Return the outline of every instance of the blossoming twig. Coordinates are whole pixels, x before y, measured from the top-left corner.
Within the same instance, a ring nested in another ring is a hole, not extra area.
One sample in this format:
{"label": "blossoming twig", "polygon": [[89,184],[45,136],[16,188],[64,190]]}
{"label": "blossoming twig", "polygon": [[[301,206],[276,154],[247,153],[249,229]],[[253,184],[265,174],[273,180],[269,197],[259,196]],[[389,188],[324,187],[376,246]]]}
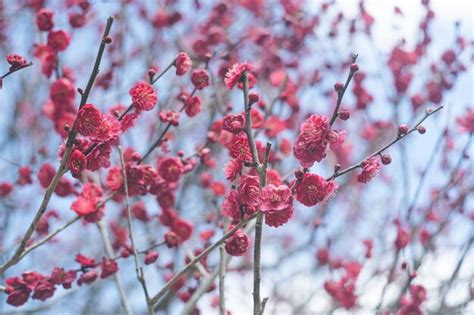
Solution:
{"label": "blossoming twig", "polygon": [[144,292],[148,310],[148,314],[153,314],[153,310],[150,304],[150,299],[146,283],[144,276],[143,268],[139,265],[138,254],[134,239],[134,235],[132,225],[132,218],[131,213],[130,202],[127,177],[124,158],[121,146],[119,146],[118,149],[120,157],[120,161],[124,183],[124,187],[126,199],[127,219],[129,234],[130,242],[131,240],[132,251],[134,258],[136,274],[138,280],[142,287]]}
{"label": "blossoming twig", "polygon": [[175,65],[176,61],[176,59],[173,59],[173,60],[164,70],[160,72],[157,76],[150,80],[150,82],[152,85],[158,81],[163,75]]}
{"label": "blossoming twig", "polygon": [[0,77],[0,79],[3,79],[16,72],[25,68],[32,66],[34,64],[31,62],[28,63],[18,67],[16,67],[6,73]]}
{"label": "blossoming twig", "polygon": [[421,193],[421,189],[424,183],[427,176],[426,176],[432,165],[434,161],[438,151],[441,147],[442,142],[446,138],[448,127],[446,126],[441,133],[438,138],[436,142],[432,152],[425,167],[422,172],[414,194],[412,199],[408,207],[405,218],[408,221]]}
{"label": "blossoming twig", "polygon": [[188,271],[199,261],[206,256],[215,249],[227,239],[231,236],[240,228],[255,218],[257,214],[254,214],[246,219],[242,220],[226,233],[217,241],[213,244],[208,247],[193,259],[177,273],[167,282],[163,288],[161,288],[157,294],[155,294],[151,300],[152,305],[156,304],[164,295],[180,278],[183,275]]}
{"label": "blossoming twig", "polygon": [[[219,275],[220,267],[214,269],[212,273],[206,279],[202,280],[199,286],[186,304],[181,314],[182,315],[187,315],[191,314],[194,309],[197,302],[201,297],[203,295],[207,292],[211,286],[213,282]],[[247,225],[244,230],[247,233],[255,228],[255,221],[251,221]],[[225,260],[225,266],[226,268],[234,256],[226,255]]]}
{"label": "blossoming twig", "polygon": [[397,137],[387,144],[373,153],[363,160],[359,162],[340,171],[337,171],[332,175],[325,180],[330,180],[334,179],[351,171],[360,167],[361,167],[362,162],[369,158],[374,157],[382,153],[390,147],[413,132],[416,131],[419,126],[429,117],[437,112],[443,108],[442,105],[432,110],[427,110],[422,118],[411,128],[404,134],[398,134]]}
{"label": "blossoming twig", "polygon": [[[44,196],[41,204],[36,214],[27,231],[23,237],[19,246],[12,257],[0,267],[0,275],[3,275],[4,272],[19,261],[21,256],[27,245],[48,205],[53,193],[58,185],[62,177],[66,172],[68,168],[68,162],[73,146],[76,134],[75,128],[76,120],[75,120],[72,128],[67,140],[66,149],[57,171],[47,189]],[[99,70],[99,68],[105,47],[106,43],[102,40],[97,55],[93,69],[85,90],[81,94],[81,101],[79,106],[79,110],[86,103],[91,89]],[[113,22],[113,18],[109,16],[102,39],[106,37],[109,35]]]}
{"label": "blossoming twig", "polygon": [[53,232],[49,234],[45,237],[33,245],[31,245],[24,250],[19,259],[21,260],[22,259],[32,251],[41,246],[50,240],[55,236],[67,228],[71,225],[80,220],[82,218],[79,216],[77,216],[68,221],[62,226],[57,229]]}
{"label": "blossoming twig", "polygon": [[[140,164],[147,159],[150,154],[160,145],[164,137],[172,125],[172,122],[168,122],[165,128],[161,133],[157,140],[151,145],[147,151],[143,156],[136,164]],[[197,90],[195,87],[189,97],[193,97]],[[184,110],[186,105],[184,104],[180,109],[180,113]]]}
{"label": "blossoming twig", "polygon": [[[255,168],[259,176],[260,190],[266,185],[266,161],[263,165],[259,160],[259,159],[252,130],[252,124],[250,111],[248,79],[247,72],[242,75],[245,112],[245,133],[247,134],[248,144],[249,144],[252,157]],[[261,246],[263,218],[262,212],[258,209],[257,214],[255,233],[254,256],[254,274],[253,289],[254,311],[254,315],[258,315],[262,314],[262,304],[260,296],[260,282],[261,278],[260,271]],[[269,146],[267,146],[267,151],[265,159],[267,160],[267,157],[269,153]]]}
{"label": "blossoming twig", "polygon": [[[118,273],[114,273],[114,280],[118,289],[121,303],[125,314],[131,314],[130,308],[123,285]],[[103,223],[104,222],[98,222],[97,225],[101,234],[105,249],[107,255],[109,259],[113,259],[114,254],[110,239],[108,235],[107,230]]]}
{"label": "blossoming twig", "polygon": [[337,118],[339,114],[339,110],[343,97],[348,86],[354,74],[358,69],[357,70],[357,66],[355,63],[357,59],[358,55],[353,53],[352,58],[352,62],[348,76],[344,85],[341,90],[340,88],[336,89],[338,95],[335,109],[330,120],[330,126],[332,126]]}
{"label": "blossoming twig", "polygon": [[[150,83],[153,84],[157,82],[166,72],[170,70],[175,63],[176,59],[175,59],[154,79],[150,79]],[[132,102],[117,118],[118,121],[122,121],[125,116],[134,108],[134,103]],[[99,143],[95,142],[97,143],[93,143],[90,147],[86,149],[84,153],[86,156],[92,152],[99,144]]]}

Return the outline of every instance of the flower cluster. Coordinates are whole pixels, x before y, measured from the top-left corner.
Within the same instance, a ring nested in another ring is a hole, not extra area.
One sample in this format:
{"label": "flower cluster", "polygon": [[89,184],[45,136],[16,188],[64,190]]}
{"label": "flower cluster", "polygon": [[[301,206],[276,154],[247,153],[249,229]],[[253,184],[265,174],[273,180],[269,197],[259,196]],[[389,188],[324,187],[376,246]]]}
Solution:
{"label": "flower cluster", "polygon": [[260,204],[260,188],[259,181],[257,176],[246,175],[239,178],[239,185],[237,190],[231,190],[224,200],[222,206],[222,211],[223,215],[231,217],[234,221],[238,221],[244,216],[253,214],[257,211]]}
{"label": "flower cluster", "polygon": [[[56,173],[55,169],[52,165],[48,163],[44,163],[40,168],[37,175],[38,180],[40,184],[44,189],[48,188],[50,184]],[[64,177],[62,177],[58,185],[55,190],[55,192],[58,196],[65,197],[76,193],[76,190],[70,180]]]}
{"label": "flower cluster", "polygon": [[82,135],[87,137],[91,140],[97,142],[106,142],[117,139],[122,130],[120,122],[116,118],[102,113],[92,104],[85,104],[79,111],[77,117],[77,131]]}
{"label": "flower cluster", "polygon": [[356,262],[349,262],[341,265],[345,270],[345,274],[337,281],[327,281],[324,283],[324,287],[328,294],[332,297],[346,309],[350,309],[356,305],[357,301],[356,288],[356,284],[361,268],[362,268],[360,264]]}
{"label": "flower cluster", "polygon": [[45,277],[37,273],[31,272],[24,272],[21,277],[13,277],[6,280],[7,287],[5,291],[8,294],[7,303],[14,306],[18,306],[22,305],[27,302],[30,296],[31,292],[33,292],[33,299],[45,300],[50,297],[54,295],[55,288],[54,284],[45,279]]}
{"label": "flower cluster", "polygon": [[259,181],[257,176],[247,175],[242,175],[239,180],[239,185],[237,190],[231,190],[225,198],[222,204],[222,214],[231,217],[236,223],[241,219],[254,213],[260,209],[264,215],[266,224],[273,227],[278,227],[286,223],[293,216],[293,197],[290,188],[285,185],[276,186],[272,184],[265,186],[260,193]]}
{"label": "flower cluster", "polygon": [[77,110],[75,106],[75,96],[76,94],[73,82],[70,78],[63,77],[53,82],[50,88],[50,98],[43,106],[43,112],[54,124],[56,132],[62,137],[65,138],[68,136],[70,128],[73,126],[74,121]]}
{"label": "flower cluster", "polygon": [[84,185],[82,193],[80,194],[71,206],[71,209],[75,211],[77,215],[84,217],[86,221],[91,222],[98,222],[103,216],[104,206],[101,204],[103,192],[101,188],[95,184],[91,183],[88,183]]}
{"label": "flower cluster", "polygon": [[77,283],[80,286],[84,284],[90,284],[94,282],[99,276],[99,275],[95,269],[96,267],[100,266],[101,270],[100,273],[100,278],[103,279],[107,278],[115,274],[118,270],[118,265],[114,259],[108,259],[103,257],[100,263],[96,262],[94,258],[88,257],[79,253],[76,256],[76,261],[80,264],[82,273],[80,277],[78,278]]}
{"label": "flower cluster", "polygon": [[229,132],[233,134],[239,134],[243,129],[245,125],[245,117],[242,113],[240,114],[229,114],[227,115],[223,118],[222,129]]}
{"label": "flower cluster", "polygon": [[239,182],[239,186],[237,190],[231,190],[222,203],[222,214],[230,217],[235,221],[239,221],[242,217],[253,214],[257,211],[261,201],[260,198],[260,185],[257,176],[248,175],[240,176]]}
{"label": "flower cluster", "polygon": [[469,108],[471,109],[467,109],[464,115],[457,118],[457,122],[462,132],[469,133],[474,133],[474,108]]}
{"label": "flower cluster", "polygon": [[79,286],[85,283],[89,284],[95,281],[99,276],[94,269],[100,265],[100,278],[103,279],[110,277],[118,271],[118,265],[114,259],[110,259],[102,258],[101,263],[96,263],[94,259],[80,254],[76,254],[76,261],[80,264],[81,268],[77,270],[66,270],[57,267],[53,269],[50,275],[46,276],[36,272],[30,271],[23,272],[21,277],[11,277],[6,280],[6,286],[5,291],[8,295],[7,299],[7,303],[14,306],[20,306],[26,303],[29,298],[45,301],[53,296],[56,290],[56,286],[61,286],[65,289],[70,289],[76,280],[77,276],[78,272],[82,272],[81,276],[76,281]]}
{"label": "flower cluster", "polygon": [[423,313],[420,307],[423,302],[427,299],[427,291],[423,286],[419,285],[410,285],[408,290],[409,294],[409,298],[405,296],[401,298],[401,306],[396,315],[419,315],[423,314]]}
{"label": "flower cluster", "polygon": [[[151,187],[155,182],[156,175],[156,171],[148,165],[138,165],[135,163],[131,162],[126,164],[127,185],[130,196],[141,195],[145,194],[149,191]],[[107,177],[107,186],[113,191],[124,192],[124,181],[121,167],[113,167],[109,169]]]}
{"label": "flower cluster", "polygon": [[331,129],[329,122],[329,118],[323,115],[312,115],[300,126],[300,132],[296,140],[294,148],[294,155],[300,162],[303,167],[309,168],[316,162],[320,162],[326,155],[326,149],[328,144],[330,144],[331,149],[335,150],[341,146],[345,138],[345,132],[337,132]]}
{"label": "flower cluster", "polygon": [[[48,32],[47,37],[47,44],[36,44],[34,56],[39,59],[41,65],[41,69],[44,75],[50,77],[57,66],[58,54],[59,53],[65,50],[69,47],[71,40],[71,35],[66,31],[62,29],[54,30],[54,11],[46,8],[40,8],[36,14],[36,25],[39,30],[43,32]],[[79,27],[84,25],[85,21],[84,14],[76,14],[76,17],[72,16],[70,20],[72,27]],[[74,21],[79,21],[78,17],[83,17],[83,22],[78,24]]]}
{"label": "flower cluster", "polygon": [[17,54],[8,54],[6,58],[7,61],[10,65],[10,71],[16,70],[17,69],[27,64],[27,62],[25,58]]}
{"label": "flower cluster", "polygon": [[308,207],[317,205],[319,203],[324,202],[330,198],[335,192],[338,186],[333,180],[327,181],[322,177],[318,175],[309,173],[305,173],[302,178],[297,180],[296,185],[296,200]]}
{"label": "flower cluster", "polygon": [[160,112],[159,117],[161,122],[168,123],[172,125],[173,126],[179,126],[180,112],[169,110],[164,110]]}
{"label": "flower cluster", "polygon": [[170,208],[163,208],[162,213],[159,217],[160,222],[165,226],[169,228],[169,231],[165,233],[164,238],[165,243],[169,248],[178,247],[182,243],[190,239],[194,230],[194,225],[189,221],[183,218],[179,217],[175,211]]}

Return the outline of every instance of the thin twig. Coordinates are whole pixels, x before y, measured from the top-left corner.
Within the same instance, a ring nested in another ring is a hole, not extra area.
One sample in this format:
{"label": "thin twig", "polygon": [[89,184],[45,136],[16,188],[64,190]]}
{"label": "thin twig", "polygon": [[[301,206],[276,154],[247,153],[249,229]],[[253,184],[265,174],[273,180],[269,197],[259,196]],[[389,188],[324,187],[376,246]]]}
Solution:
{"label": "thin twig", "polygon": [[143,270],[139,263],[137,250],[134,239],[134,235],[132,225],[132,218],[130,205],[130,201],[127,178],[126,169],[124,158],[121,146],[118,146],[119,156],[120,154],[120,159],[122,174],[124,182],[124,187],[126,198],[127,220],[130,240],[135,263],[135,267],[137,279],[141,285],[143,289],[147,305],[148,314],[151,315],[153,314],[153,309],[151,305]]}
{"label": "thin twig", "polygon": [[[199,286],[195,291],[189,300],[186,304],[180,315],[187,315],[191,314],[195,307],[199,299],[207,292],[208,292],[214,280],[218,277],[219,273],[220,267],[218,268],[214,268],[213,272],[206,279],[202,280]],[[251,221],[245,228],[244,231],[248,234],[252,229],[256,226],[254,225],[255,221]],[[233,257],[229,255],[226,255],[225,260],[225,266],[228,266]]]}
{"label": "thin twig", "polygon": [[434,114],[443,108],[443,106],[440,106],[430,111],[426,111],[425,115],[411,128],[409,129],[407,133],[403,134],[398,134],[396,138],[361,161],[340,171],[335,172],[332,176],[329,177],[325,180],[330,180],[334,179],[351,171],[362,166],[360,165],[367,159],[378,155],[382,153],[386,150],[393,145],[413,132],[417,130],[417,127],[421,125],[428,117]]}
{"label": "thin twig", "polygon": [[407,213],[405,218],[407,222],[410,220],[411,214],[416,205],[416,204],[421,193],[421,191],[429,170],[430,170],[438,151],[441,147],[442,142],[446,137],[448,128],[446,127],[441,133],[438,138],[436,142],[432,152],[420,177],[418,183],[415,193],[408,207]]}
{"label": "thin twig", "polygon": [[152,80],[150,82],[152,85],[158,81],[165,73],[175,65],[176,61],[176,59],[174,59],[165,69]]}
{"label": "thin twig", "polygon": [[467,244],[458,261],[454,270],[446,284],[445,290],[442,296],[441,300],[441,304],[440,306],[442,310],[445,309],[446,305],[446,300],[447,294],[449,291],[454,281],[458,275],[461,268],[470,249],[472,249],[472,246],[474,242],[474,235],[473,231]]}
{"label": "thin twig", "polygon": [[219,240],[205,249],[178,272],[161,288],[157,294],[155,294],[151,300],[152,305],[156,304],[173,285],[200,260],[211,252],[236,232],[240,228],[255,218],[257,214],[253,214],[253,215],[241,221],[237,224],[230,230],[223,235]]}
{"label": "thin twig", "polygon": [[[207,277],[209,276],[209,273],[200,261],[199,260],[196,264],[196,267],[201,274],[202,276]],[[190,259],[195,259],[196,256],[194,254],[191,249],[190,247],[185,244],[182,245],[185,247],[186,254],[189,256]]]}
{"label": "thin twig", "polygon": [[219,255],[220,253],[219,262],[218,274],[219,276],[219,314],[222,315],[226,315],[225,296],[225,280],[226,266],[226,262],[227,258],[224,246],[225,245],[221,244],[219,250]]}
{"label": "thin twig", "polygon": [[[152,152],[161,144],[164,137],[170,128],[171,128],[172,124],[173,123],[169,122],[168,123],[165,128],[161,133],[157,140],[151,145],[147,151],[143,156],[137,163],[140,164],[147,159]],[[195,87],[189,97],[193,97],[197,90]],[[184,104],[180,109],[179,111],[181,112],[185,109],[186,105]]]}
{"label": "thin twig", "polygon": [[[127,300],[127,296],[124,289],[121,279],[118,273],[114,273],[114,280],[118,289],[121,303],[125,314],[132,314],[130,307]],[[102,221],[96,223],[100,231],[106,252],[109,259],[113,259],[114,255],[113,249],[108,235],[107,230]]]}
{"label": "thin twig", "polygon": [[[266,163],[262,164],[259,159],[252,130],[252,124],[250,111],[249,98],[248,76],[245,72],[242,76],[245,114],[245,130],[250,148],[254,165],[259,177],[259,181],[260,191],[266,184]],[[254,315],[262,315],[262,304],[260,294],[260,285],[261,277],[260,272],[261,250],[262,231],[263,223],[263,213],[258,209],[257,214],[254,245],[253,284]],[[265,159],[268,159],[270,148],[267,144],[267,150]]]}
{"label": "thin twig", "polygon": [[[341,90],[337,92],[338,96],[335,109],[330,120],[330,126],[332,126],[337,118],[339,114],[339,109],[342,102],[343,97],[347,88],[348,88],[350,82],[355,72],[351,67],[350,71],[347,78],[344,86]],[[358,55],[353,53],[352,58],[352,63],[355,63],[357,59]]]}
{"label": "thin twig", "polygon": [[41,246],[50,240],[55,236],[67,228],[71,225],[80,220],[81,216],[77,216],[68,221],[62,226],[39,241],[34,244],[27,247],[21,255],[20,260],[23,258],[32,251]]}
{"label": "thin twig", "polygon": [[9,71],[0,77],[2,79],[3,79],[16,72],[25,68],[32,66],[34,64],[31,62],[28,63],[19,67],[13,69]]}

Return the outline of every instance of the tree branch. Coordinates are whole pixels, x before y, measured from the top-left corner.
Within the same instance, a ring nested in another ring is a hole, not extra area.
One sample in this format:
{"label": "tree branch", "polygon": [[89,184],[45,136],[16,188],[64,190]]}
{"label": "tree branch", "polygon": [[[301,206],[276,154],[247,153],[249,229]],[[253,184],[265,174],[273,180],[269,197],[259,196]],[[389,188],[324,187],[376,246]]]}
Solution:
{"label": "tree branch", "polygon": [[122,174],[124,182],[124,187],[126,198],[127,220],[129,233],[129,237],[131,242],[132,252],[134,257],[135,267],[137,279],[141,285],[144,292],[145,297],[147,306],[148,314],[153,315],[153,309],[150,303],[150,299],[144,275],[143,269],[140,265],[138,258],[138,254],[134,239],[134,235],[132,225],[132,220],[130,204],[130,200],[128,188],[128,184],[125,163],[123,154],[121,146],[118,146],[118,151],[119,151]]}
{"label": "tree branch", "polygon": [[[12,257],[4,264],[0,268],[0,276],[2,276],[6,270],[17,263],[22,258],[20,258],[36,228],[40,219],[46,210],[52,195],[59,183],[62,177],[68,171],[68,162],[76,135],[75,127],[77,119],[77,115],[67,140],[64,154],[57,171],[46,191],[41,204],[34,218],[23,237],[19,246]],[[91,75],[87,84],[86,88],[82,94],[81,101],[79,106],[79,110],[86,102],[95,79],[99,71],[100,64],[106,43],[102,40],[99,49]],[[109,35],[113,20],[110,16],[107,21],[106,27],[102,38],[104,38]]]}
{"label": "tree branch", "polygon": [[256,217],[256,214],[254,214],[246,219],[242,220],[226,233],[217,241],[213,244],[208,247],[198,255],[185,266],[177,273],[176,273],[174,277],[167,282],[163,288],[161,288],[157,294],[155,294],[151,300],[152,305],[156,304],[164,295],[180,278],[183,275],[191,269],[196,263],[215,249],[227,239],[235,233],[238,229],[242,227]]}

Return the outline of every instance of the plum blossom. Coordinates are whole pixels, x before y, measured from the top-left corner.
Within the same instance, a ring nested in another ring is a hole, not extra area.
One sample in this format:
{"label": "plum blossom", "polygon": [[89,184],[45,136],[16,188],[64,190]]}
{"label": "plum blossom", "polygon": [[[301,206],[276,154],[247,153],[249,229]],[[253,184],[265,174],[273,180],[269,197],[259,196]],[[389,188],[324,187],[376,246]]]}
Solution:
{"label": "plum blossom", "polygon": [[338,186],[333,180],[327,181],[322,177],[316,174],[306,173],[303,177],[300,182],[296,184],[296,200],[303,204],[307,206],[313,206],[325,201],[334,194]]}
{"label": "plum blossom", "polygon": [[278,227],[286,223],[291,217],[293,213],[293,198],[292,193],[289,187],[285,185],[276,186],[274,185],[268,185],[262,189],[261,200],[260,208],[264,215],[266,224],[273,227]]}

